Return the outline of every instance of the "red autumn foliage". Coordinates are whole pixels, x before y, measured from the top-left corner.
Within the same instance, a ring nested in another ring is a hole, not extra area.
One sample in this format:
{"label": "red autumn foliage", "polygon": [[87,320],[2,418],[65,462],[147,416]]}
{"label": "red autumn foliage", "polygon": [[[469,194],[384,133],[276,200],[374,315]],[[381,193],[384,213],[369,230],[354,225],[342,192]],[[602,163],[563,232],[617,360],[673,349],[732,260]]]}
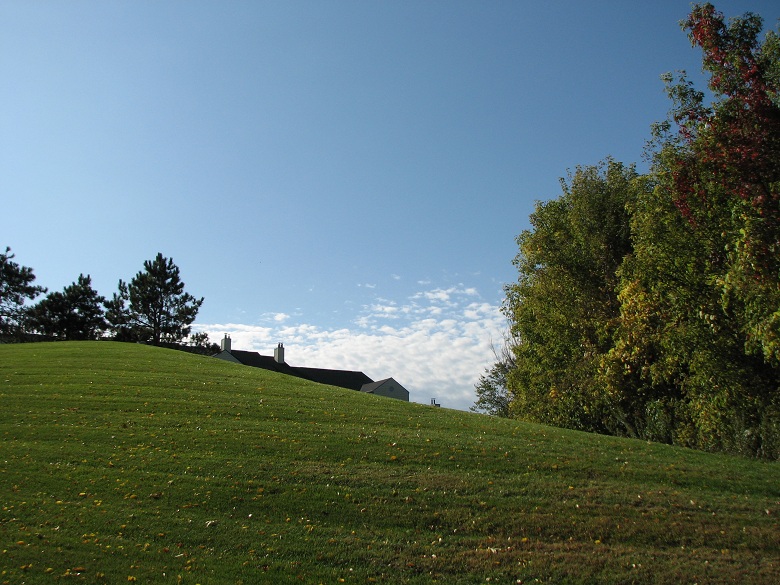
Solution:
{"label": "red autumn foliage", "polygon": [[780,179],[780,110],[770,97],[773,89],[766,61],[761,59],[758,37],[762,22],[760,17],[749,14],[727,26],[721,14],[710,3],[694,7],[684,25],[693,44],[702,48],[704,69],[711,74],[709,86],[718,100],[712,109],[703,107],[700,103],[688,104],[675,113],[674,118],[689,155],[678,159],[672,170],[678,208],[688,220],[694,223],[690,207],[695,196],[700,200],[706,199],[708,186],[716,185],[728,194],[736,196],[750,203],[759,216],[780,225],[779,191],[771,185]]}

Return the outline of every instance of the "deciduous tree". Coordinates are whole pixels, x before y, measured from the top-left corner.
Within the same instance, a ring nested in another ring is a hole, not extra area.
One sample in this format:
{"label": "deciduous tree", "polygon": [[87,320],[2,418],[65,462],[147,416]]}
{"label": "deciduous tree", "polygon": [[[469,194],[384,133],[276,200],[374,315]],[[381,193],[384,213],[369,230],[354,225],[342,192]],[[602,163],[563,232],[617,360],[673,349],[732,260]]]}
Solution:
{"label": "deciduous tree", "polygon": [[[647,404],[672,424],[671,439],[695,447],[726,450],[775,457],[780,453],[780,197],[780,47],[777,34],[770,32],[763,43],[759,40],[763,20],[751,13],[727,22],[710,3],[694,6],[684,25],[693,44],[703,50],[703,69],[708,74],[712,103],[683,75],[665,78],[673,106],[668,120],[655,128],[656,146],[653,174],[659,185],[634,216],[635,256],[624,269],[621,292],[623,303],[622,322],[613,358],[619,357],[636,386],[634,396],[653,396]],[[636,326],[646,332],[637,338]]]}
{"label": "deciduous tree", "polygon": [[558,199],[538,204],[531,218],[532,228],[518,236],[518,282],[508,287],[506,309],[513,326],[515,362],[508,375],[512,415],[533,421],[775,459],[780,457],[780,37],[772,31],[760,42],[762,20],[751,13],[727,22],[710,4],[695,5],[683,25],[694,45],[702,49],[712,103],[684,74],[664,76],[672,106],[668,120],[653,127],[652,170],[645,178],[611,161],[599,168],[578,169]]}
{"label": "deciduous tree", "polygon": [[608,406],[598,376],[600,359],[611,347],[613,330],[619,311],[617,270],[632,248],[627,206],[646,185],[632,168],[610,160],[599,166],[578,168],[568,183],[562,181],[563,193],[559,198],[538,204],[531,218],[532,229],[524,231],[518,238],[519,252],[514,262],[519,272],[518,282],[507,287],[506,312],[512,324],[514,366],[509,375],[509,388],[514,395],[510,409],[515,416],[531,421],[602,432],[608,431],[611,421],[605,410]]}
{"label": "deciduous tree", "polygon": [[684,24],[694,45],[701,47],[713,103],[705,105],[705,95],[682,74],[664,76],[673,106],[668,120],[656,126],[653,178],[657,186],[635,202],[631,215],[633,251],[620,268],[620,314],[612,348],[602,360],[601,375],[612,404],[637,436],[711,450],[723,450],[773,458],[780,454],[777,336],[780,284],[778,186],[780,175],[780,128],[778,124],[778,37],[771,32],[763,45],[758,40],[762,19],[750,13],[727,24],[711,4],[696,5]]}
{"label": "deciduous tree", "polygon": [[775,32],[770,31],[763,42],[758,39],[763,25],[761,17],[749,13],[726,23],[722,14],[708,3],[695,6],[684,25],[693,44],[703,50],[703,68],[709,75],[709,88],[714,98],[713,104],[705,105],[703,92],[695,90],[683,74],[677,80],[667,76],[668,92],[673,101],[670,119],[662,128],[670,131],[662,140],[656,161],[658,172],[667,178],[668,191],[680,211],[697,231],[707,233],[712,242],[711,254],[721,263],[714,275],[722,297],[722,305],[738,320],[748,351],[780,366],[780,193],[780,40]]}
{"label": "deciduous tree", "polygon": [[475,386],[477,399],[470,410],[499,417],[510,417],[510,406],[513,399],[513,394],[508,385],[508,377],[514,366],[513,340],[508,331],[500,348],[493,347],[495,362],[492,366],[486,369]]}

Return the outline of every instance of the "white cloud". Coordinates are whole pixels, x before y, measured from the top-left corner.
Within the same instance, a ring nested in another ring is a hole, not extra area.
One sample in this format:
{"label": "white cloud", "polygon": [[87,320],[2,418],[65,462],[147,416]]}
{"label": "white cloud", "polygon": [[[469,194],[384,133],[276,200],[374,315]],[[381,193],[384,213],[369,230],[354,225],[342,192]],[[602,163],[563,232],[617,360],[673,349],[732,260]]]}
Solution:
{"label": "white cloud", "polygon": [[376,316],[392,317],[396,316],[399,311],[398,307],[388,304],[373,304],[368,307],[370,314]]}
{"label": "white cloud", "polygon": [[479,296],[477,290],[474,288],[463,288],[463,284],[445,289],[438,288],[433,290],[419,292],[411,298],[416,299],[424,299],[433,303],[438,302],[448,304],[456,301],[452,301],[452,297],[457,296]]}
{"label": "white cloud", "polygon": [[348,328],[326,329],[304,322],[283,324],[290,316],[276,320],[276,325],[268,327],[237,324],[215,324],[197,325],[195,329],[208,332],[214,342],[225,333],[231,334],[234,349],[252,350],[270,356],[277,342],[283,342],[286,348],[286,359],[291,365],[362,371],[375,380],[392,376],[408,389],[413,401],[427,403],[434,397],[445,407],[467,410],[475,400],[474,385],[484,370],[492,364],[491,342],[502,339],[505,322],[499,306],[481,300],[476,289],[459,286],[446,289],[435,289],[414,294],[401,304],[383,299],[378,303],[364,306]]}

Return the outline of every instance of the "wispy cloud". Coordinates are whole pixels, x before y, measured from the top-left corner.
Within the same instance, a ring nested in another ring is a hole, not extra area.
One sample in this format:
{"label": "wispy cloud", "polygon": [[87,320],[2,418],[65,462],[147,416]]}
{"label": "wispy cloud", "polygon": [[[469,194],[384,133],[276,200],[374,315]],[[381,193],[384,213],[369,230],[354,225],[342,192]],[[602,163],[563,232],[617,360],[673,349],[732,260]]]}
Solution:
{"label": "wispy cloud", "polygon": [[254,350],[269,356],[277,342],[285,343],[287,360],[291,365],[363,371],[375,381],[392,376],[408,389],[413,401],[427,403],[433,398],[446,407],[466,410],[475,401],[474,384],[492,361],[491,342],[502,338],[505,321],[499,307],[481,299],[478,290],[461,286],[417,292],[401,302],[382,299],[372,304],[363,306],[349,328],[325,329],[305,322],[285,323],[290,316],[283,313],[284,319],[275,319],[275,325],[265,326],[238,324],[201,324],[194,328],[209,333],[214,342],[228,332],[236,349]]}

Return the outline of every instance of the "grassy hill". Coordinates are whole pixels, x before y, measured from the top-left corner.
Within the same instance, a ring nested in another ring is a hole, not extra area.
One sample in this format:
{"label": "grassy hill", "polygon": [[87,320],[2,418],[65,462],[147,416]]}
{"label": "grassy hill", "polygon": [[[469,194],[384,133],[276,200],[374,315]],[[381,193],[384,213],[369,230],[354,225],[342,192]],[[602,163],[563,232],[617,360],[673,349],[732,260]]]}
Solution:
{"label": "grassy hill", "polygon": [[0,346],[0,583],[84,582],[89,583],[433,583],[780,583],[780,465],[531,425],[365,395],[194,355],[140,345],[93,342]]}

